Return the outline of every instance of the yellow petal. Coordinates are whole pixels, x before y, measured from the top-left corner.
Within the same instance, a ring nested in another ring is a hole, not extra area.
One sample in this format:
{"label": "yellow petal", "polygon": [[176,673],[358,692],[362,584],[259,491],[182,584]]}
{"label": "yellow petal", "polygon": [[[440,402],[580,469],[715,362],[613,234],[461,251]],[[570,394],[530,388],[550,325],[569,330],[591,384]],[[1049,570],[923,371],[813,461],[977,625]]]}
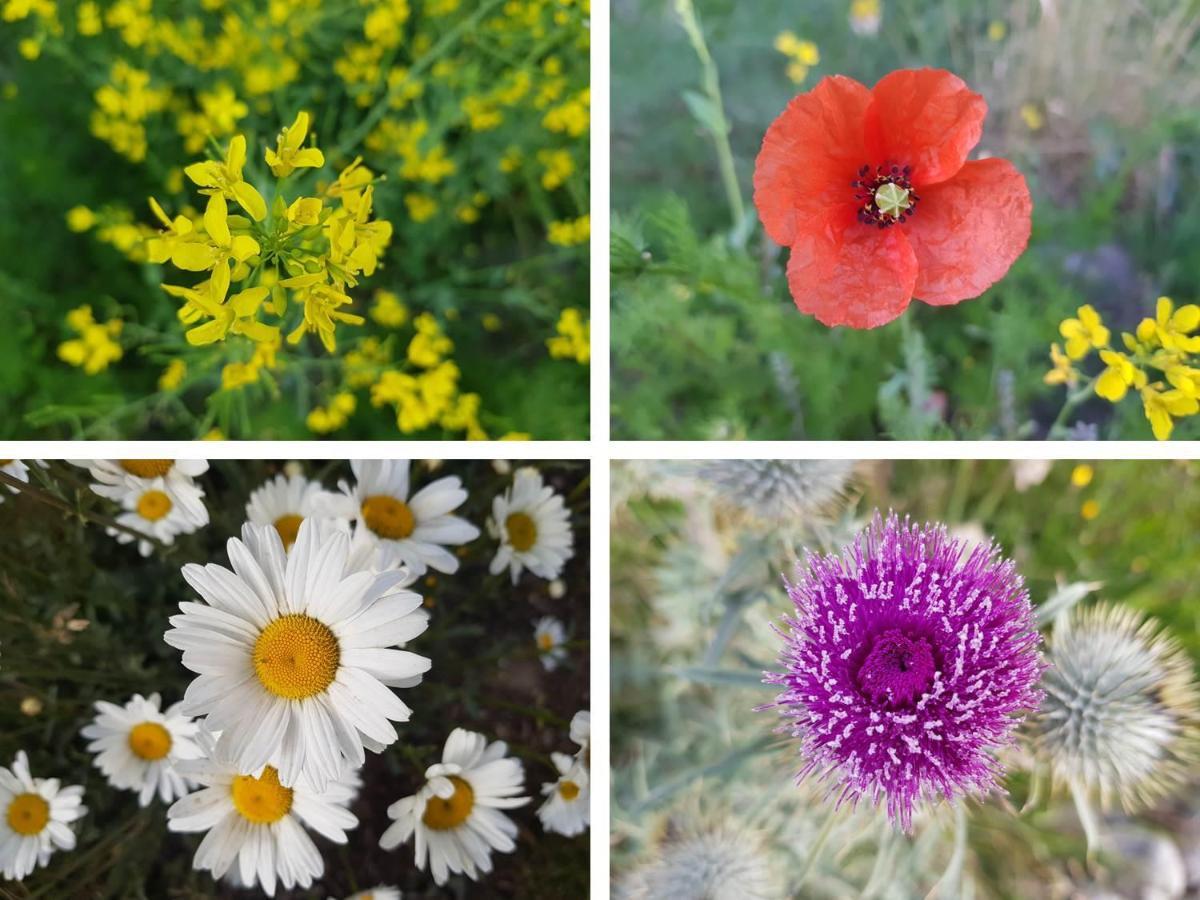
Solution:
{"label": "yellow petal", "polygon": [[257,241],[248,235],[239,235],[233,238],[231,248],[231,254],[238,262],[242,262],[260,252],[260,247]]}
{"label": "yellow petal", "polygon": [[213,250],[208,244],[195,241],[177,243],[171,253],[170,259],[177,267],[186,271],[205,271],[213,266],[216,258]]}
{"label": "yellow petal", "polygon": [[1079,319],[1085,328],[1090,329],[1094,328],[1100,324],[1100,317],[1091,305],[1084,305],[1077,310]]}
{"label": "yellow petal", "polygon": [[299,288],[310,286],[315,284],[323,280],[323,273],[311,273],[281,280],[279,284],[284,287]]}
{"label": "yellow petal", "polygon": [[257,190],[251,185],[245,182],[239,182],[233,186],[233,192],[238,202],[250,215],[256,221],[262,221],[266,216],[267,208],[264,200]]}
{"label": "yellow petal", "polygon": [[258,343],[274,343],[279,337],[279,328],[259,322],[254,321],[235,324],[235,331],[248,337]]}
{"label": "yellow petal", "polygon": [[236,135],[231,139],[228,150],[226,159],[226,163],[232,174],[235,178],[240,178],[246,157],[246,138],[242,135]]}
{"label": "yellow petal", "polygon": [[1145,317],[1138,325],[1136,331],[1137,340],[1143,343],[1149,343],[1155,339],[1158,331],[1158,327],[1156,321]]}
{"label": "yellow petal", "polygon": [[198,346],[213,343],[224,338],[227,332],[227,323],[220,320],[213,320],[191,329],[186,332],[186,338],[190,344]]}
{"label": "yellow petal", "polygon": [[229,304],[238,317],[246,317],[254,315],[263,301],[269,294],[269,289],[265,287],[253,287],[236,294],[230,299]]}
{"label": "yellow petal", "polygon": [[1095,388],[1096,394],[1113,403],[1119,403],[1127,393],[1127,384],[1116,369],[1108,368],[1101,374],[1096,383]]}
{"label": "yellow petal", "polygon": [[219,166],[211,161],[193,163],[186,167],[184,171],[195,184],[202,187],[214,187],[218,185],[219,171]]}
{"label": "yellow petal", "polygon": [[1156,304],[1156,317],[1159,323],[1166,326],[1170,319],[1173,309],[1173,304],[1169,297],[1159,297]]}
{"label": "yellow petal", "polygon": [[298,149],[303,143],[306,136],[309,124],[309,118],[307,112],[302,111],[297,114],[296,119],[290,128],[285,131],[285,138],[284,145],[288,148],[294,150]]}
{"label": "yellow petal", "polygon": [[1147,403],[1145,407],[1145,413],[1149,421],[1155,438],[1160,441],[1169,440],[1173,427],[1173,423],[1169,414],[1159,407]]}
{"label": "yellow petal", "polygon": [[209,288],[209,295],[214,303],[223,304],[229,288],[231,278],[230,267],[226,260],[222,259],[214,266]]}
{"label": "yellow petal", "polygon": [[1073,360],[1077,360],[1086,356],[1090,348],[1090,344],[1086,338],[1078,334],[1070,336],[1064,335],[1066,337],[1065,346],[1065,350],[1068,357]]}
{"label": "yellow petal", "polygon": [[1179,332],[1190,333],[1200,326],[1200,306],[1190,304],[1182,307],[1172,316],[1171,325],[1172,329]]}
{"label": "yellow petal", "polygon": [[204,215],[204,223],[206,231],[219,247],[228,247],[231,242],[231,236],[227,221],[228,211],[226,200],[221,194],[210,196]]}
{"label": "yellow petal", "polygon": [[296,153],[292,159],[293,166],[298,167],[322,167],[325,161],[322,151],[316,148],[306,148]]}
{"label": "yellow petal", "polygon": [[149,203],[155,215],[168,229],[172,228],[172,222],[167,216],[164,211],[154,197],[149,197]]}

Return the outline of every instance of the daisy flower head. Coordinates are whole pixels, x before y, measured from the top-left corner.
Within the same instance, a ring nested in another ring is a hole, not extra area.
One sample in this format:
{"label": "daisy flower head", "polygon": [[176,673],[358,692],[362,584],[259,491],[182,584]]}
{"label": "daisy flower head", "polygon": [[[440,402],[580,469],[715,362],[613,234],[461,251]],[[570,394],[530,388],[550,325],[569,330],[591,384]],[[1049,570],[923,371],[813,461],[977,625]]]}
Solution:
{"label": "daisy flower head", "polygon": [[277,530],[284,544],[285,549],[290,551],[296,540],[301,522],[310,517],[326,517],[329,513],[330,505],[338,496],[328,491],[318,482],[310,481],[300,474],[279,474],[252,492],[246,506],[247,521],[257,525],[271,525]]}
{"label": "daisy flower head", "polygon": [[[209,523],[208,511],[203,502],[204,490],[190,481],[176,480],[172,483],[162,476],[149,480],[141,480],[122,492],[119,501],[125,510],[116,517],[116,522],[168,545],[172,544],[176,536],[195,532]],[[106,532],[123,545],[137,540],[130,532],[109,528]],[[154,548],[150,540],[138,540],[138,548],[141,556],[149,556]]]}
{"label": "daisy flower head", "polygon": [[546,616],[539,619],[535,624],[534,636],[540,660],[547,671],[553,671],[566,659],[567,651],[565,646],[566,638],[565,628],[561,620],[551,616]]}
{"label": "daisy flower head", "polygon": [[161,478],[170,485],[191,484],[195,478],[205,473],[209,468],[207,460],[130,459],[118,460],[68,460],[73,464],[87,469],[95,482],[91,489],[101,496],[120,502],[127,493],[143,490],[149,483]]}
{"label": "daisy flower head", "polygon": [[380,569],[402,565],[418,576],[430,568],[448,574],[457,572],[459,560],[445,548],[466,543],[479,536],[479,529],[460,517],[449,514],[465,502],[468,496],[458,476],[443,477],[413,493],[410,487],[410,460],[354,460],[350,463],[355,479],[353,487],[342,481],[340,486],[345,496],[336,513],[353,520],[356,526],[356,538],[365,539],[374,546]]}
{"label": "daisy flower head", "polygon": [[206,717],[206,726],[219,734],[219,751],[241,770],[252,773],[273,765],[283,786],[294,787],[302,778],[318,790],[340,776],[344,766],[361,767],[367,749],[377,752],[399,739],[392,722],[407,722],[412,712],[389,688],[415,686],[430,667],[430,659],[392,647],[412,639],[427,629],[426,617],[414,615],[423,599],[407,588],[413,578],[405,571],[347,571],[349,538],[345,531],[313,519],[303,522],[290,555],[274,526],[244,525],[241,538],[227,542],[232,570],[216,564],[183,566],[182,575],[205,603],[183,602],[163,639],[183,652],[182,664],[197,674],[184,695],[183,712]]}
{"label": "daisy flower head", "polygon": [[1185,786],[1200,759],[1200,692],[1187,651],[1155,621],[1128,607],[1100,603],[1088,608],[1076,607],[1057,622],[1048,642],[1049,667],[1041,679],[1045,698],[1029,727],[1035,758],[1049,771],[1052,782],[1080,793],[1077,803],[1098,793],[1102,809],[1110,809],[1115,796],[1125,811],[1133,813]]}
{"label": "daisy flower head", "polygon": [[90,741],[86,749],[95,754],[94,764],[106,777],[110,785],[118,789],[137,791],[140,806],[147,807],[156,793],[165,804],[186,794],[190,786],[175,770],[176,762],[198,758],[202,754],[196,740],[198,725],[179,712],[179,703],[162,712],[160,695],[156,693],[146,698],[137,693],[123,707],[101,700],[95,704],[98,714],[93,722],[83,728],[81,734]]}
{"label": "daisy flower head", "polygon": [[489,529],[500,541],[500,547],[490,566],[491,574],[497,574],[508,567],[515,585],[524,568],[543,579],[552,580],[560,574],[564,565],[573,555],[573,540],[568,511],[561,496],[543,482],[541,474],[531,466],[516,470],[512,487],[494,499]]}
{"label": "daisy flower head", "polygon": [[22,880],[39,866],[45,866],[56,849],[72,850],[77,840],[69,824],[84,816],[88,810],[82,804],[83,790],[81,786],[61,787],[58,779],[40,779],[31,776],[28,759],[24,751],[19,751],[11,768],[0,766],[0,872],[7,880]]}
{"label": "daisy flower head", "polygon": [[937,307],[977,297],[1003,277],[1025,249],[1031,232],[1032,201],[1024,177],[1009,161],[997,158],[966,161],[981,137],[987,102],[950,71],[926,68],[893,71],[870,88],[842,75],[823,78],[812,90],[796,96],[767,130],[754,169],[754,200],[766,232],[776,243],[791,248],[786,279],[797,307],[826,325],[863,329],[881,326],[901,315],[914,297]]}
{"label": "daisy flower head", "polygon": [[304,826],[337,843],[346,844],[348,831],[357,826],[359,820],[346,808],[355,793],[346,768],[321,789],[305,784],[283,787],[276,769],[270,765],[252,772],[234,763],[205,729],[199,735],[203,758],[179,763],[179,773],[204,787],[175,802],[167,811],[169,830],[176,832],[207,832],[194,855],[193,868],[210,871],[215,880],[228,875],[245,888],[258,884],[269,897],[274,895],[277,883],[288,889],[298,886],[308,888],[323,872],[323,858]]}
{"label": "daisy flower head", "polygon": [[993,753],[1011,743],[1022,714],[1038,706],[1037,682],[1042,670],[1032,609],[1022,578],[992,543],[969,547],[950,538],[943,525],[918,526],[891,513],[885,521],[879,514],[842,555],[809,555],[788,591],[796,613],[785,621],[780,673],[769,673],[765,681],[783,686],[775,703],[788,731],[801,740],[802,778],[811,774],[841,787],[841,800],[885,800],[889,818],[908,833],[919,802],[992,791],[1003,770]]}
{"label": "daisy flower head", "polygon": [[380,847],[389,851],[415,835],[415,863],[423,871],[428,865],[438,886],[443,885],[451,873],[461,873],[476,881],[480,874],[492,871],[491,851],[508,853],[516,849],[517,825],[500,810],[525,806],[531,798],[520,795],[524,789],[524,771],[519,759],[506,757],[507,745],[500,741],[488,743],[483,735],[456,727],[446,741],[441,762],[427,768],[426,782],[417,794],[400,799],[386,810],[394,822],[381,836]]}
{"label": "daisy flower head", "polygon": [[537,812],[545,830],[572,837],[582,833],[587,829],[590,821],[590,796],[588,771],[571,756],[561,753],[553,753],[552,760],[560,776],[555,782],[543,783],[542,794],[547,797]]}

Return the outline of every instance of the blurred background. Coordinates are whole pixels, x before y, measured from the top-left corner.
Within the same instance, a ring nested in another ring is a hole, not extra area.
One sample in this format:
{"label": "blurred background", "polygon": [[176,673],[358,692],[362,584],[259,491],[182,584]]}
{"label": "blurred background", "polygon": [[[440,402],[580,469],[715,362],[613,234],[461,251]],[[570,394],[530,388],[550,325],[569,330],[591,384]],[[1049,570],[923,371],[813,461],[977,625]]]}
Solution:
{"label": "blurred background", "polygon": [[[700,439],[1045,438],[1064,406],[1064,388],[1042,383],[1060,322],[1090,302],[1116,334],[1153,315],[1159,294],[1190,304],[1200,298],[1200,69],[1196,65],[1200,4],[1194,0],[817,0],[802,4],[776,0],[612,0],[613,414],[614,437]],[[948,67],[988,100],[989,112],[976,154],[1007,157],[1025,174],[1034,198],[1034,228],[1029,248],[1005,278],[980,298],[939,310],[915,301],[903,320],[868,332],[826,328],[795,309],[782,274],[786,257],[762,234],[752,203],[751,175],[763,133],[792,97],[834,73],[871,85],[894,68]],[[1054,437],[1149,439],[1150,430],[1133,396],[1116,407],[1092,395],[1060,423]],[[729,164],[721,165],[725,142],[709,78],[715,73],[728,134]],[[704,50],[681,24],[694,17]],[[1196,438],[1200,432],[1190,419],[1175,436]]]}
{"label": "blurred background", "polygon": [[[1024,736],[1005,756],[1007,795],[966,803],[962,827],[944,802],[920,815],[911,838],[900,835],[867,803],[832,814],[835,798],[819,783],[793,784],[801,763],[796,740],[776,732],[777,712],[754,710],[774,700],[779,688],[762,684],[763,671],[777,670],[781,639],[772,627],[793,610],[783,586],[807,551],[839,552],[879,509],[946,524],[953,536],[972,543],[994,539],[1023,575],[1045,636],[1052,636],[1061,616],[1106,603],[1148,615],[1183,649],[1193,691],[1200,654],[1200,615],[1194,523],[1200,519],[1200,463],[1193,461],[962,461],[772,461],[617,462],[612,469],[612,869],[618,896],[630,900],[654,896],[654,886],[696,872],[697,891],[677,896],[945,898],[1179,898],[1200,893],[1200,769],[1193,759],[1181,788],[1133,813],[1085,802],[1099,824],[1092,852],[1071,793],[1038,782],[1044,761]],[[1157,704],[1173,691],[1159,674]],[[744,892],[722,895],[715,888],[733,884]]]}
{"label": "blurred background", "polygon": [[[381,884],[398,886],[406,898],[519,897],[543,900],[587,894],[589,864],[588,835],[570,839],[546,832],[535,815],[542,783],[557,778],[549,754],[575,750],[567,736],[572,715],[589,706],[589,500],[587,464],[547,461],[536,464],[548,484],[564,495],[576,540],[576,553],[556,583],[526,576],[514,587],[507,572],[487,574],[496,544],[487,534],[456,550],[462,565],[454,576],[430,572],[412,587],[424,597],[431,625],[409,648],[434,660],[422,684],[403,693],[415,713],[397,742],[381,754],[367,753],[362,792],[350,808],[360,821],[343,847],[314,834],[326,871],[310,890],[276,891],[276,898],[336,899]],[[7,898],[231,898],[249,896],[191,867],[201,835],[169,834],[162,802],[139,810],[135,794],[110,788],[78,733],[93,718],[96,699],[123,704],[135,693],[161,692],[164,708],[178,701],[194,676],[161,638],[180,602],[195,598],[179,571],[188,562],[228,564],[226,540],[241,533],[247,496],[286,467],[282,461],[215,461],[200,478],[212,524],[147,557],[107,536],[93,518],[111,516],[113,504],[87,489],[87,471],[61,462],[29,467],[32,487],[67,506],[67,513],[41,496],[3,494],[0,519],[0,764],[9,765],[18,750],[27,751],[34,774],[84,786],[88,813],[75,827],[79,845],[19,883],[0,880],[0,896]],[[513,812],[519,828],[515,853],[493,855],[494,871],[475,884],[453,876],[443,889],[414,865],[412,842],[387,852],[378,847],[390,803],[416,791],[454,726],[508,742],[510,754],[522,759],[531,804]],[[412,464],[414,485],[451,473],[460,476],[470,497],[455,513],[483,528],[494,497],[511,484],[511,466],[503,462],[429,462]],[[533,624],[543,616],[555,616],[566,625],[565,659],[554,672],[542,667]],[[302,472],[331,490],[352,474],[346,461],[305,462]]]}

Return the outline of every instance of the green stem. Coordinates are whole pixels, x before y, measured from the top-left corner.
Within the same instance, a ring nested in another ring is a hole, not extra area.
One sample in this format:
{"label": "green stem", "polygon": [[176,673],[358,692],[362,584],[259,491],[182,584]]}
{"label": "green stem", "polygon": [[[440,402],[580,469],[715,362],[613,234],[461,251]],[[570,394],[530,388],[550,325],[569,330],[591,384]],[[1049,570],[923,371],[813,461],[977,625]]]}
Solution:
{"label": "green stem", "polygon": [[1081,404],[1094,395],[1094,387],[1099,376],[1092,378],[1078,390],[1073,393],[1068,394],[1063,406],[1048,430],[1047,437],[1052,439],[1058,431],[1064,428],[1067,418]]}
{"label": "green stem", "polygon": [[703,68],[703,86],[716,113],[717,130],[712,133],[717,152],[720,173],[729,205],[735,229],[740,228],[746,216],[745,202],[742,195],[729,136],[731,128],[726,115],[720,84],[719,72],[706,43],[692,0],[676,0],[675,9]]}
{"label": "green stem", "polygon": [[10,487],[36,501],[104,527],[126,533],[140,540],[148,541],[160,549],[165,549],[165,545],[152,536],[122,524],[106,516],[100,515],[87,510],[77,509],[65,501],[43,490],[0,471],[0,484]]}
{"label": "green stem", "polygon": [[832,831],[832,827],[837,816],[837,812],[835,811],[827,815],[821,829],[811,847],[804,865],[797,878],[793,892],[793,896],[802,896],[801,889],[814,868]]}

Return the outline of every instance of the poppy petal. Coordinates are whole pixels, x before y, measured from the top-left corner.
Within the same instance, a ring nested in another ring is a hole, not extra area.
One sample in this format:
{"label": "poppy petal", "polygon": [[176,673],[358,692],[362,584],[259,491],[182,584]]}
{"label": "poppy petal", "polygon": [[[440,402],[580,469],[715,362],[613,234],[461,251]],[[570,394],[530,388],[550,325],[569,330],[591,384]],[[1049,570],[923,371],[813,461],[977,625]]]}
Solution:
{"label": "poppy petal", "polygon": [[978,296],[1003,277],[1027,246],[1031,229],[1032,202],[1024,176],[1008,161],[1000,159],[988,159],[966,163],[952,180],[924,189],[918,213],[903,226],[920,266],[914,293],[917,298],[932,305],[949,305]]}
{"label": "poppy petal", "polygon": [[988,105],[982,96],[970,90],[960,78],[945,70],[925,68],[894,71],[881,79],[872,90],[872,101],[866,115],[866,139],[874,160],[912,167],[912,181],[919,188],[947,180],[961,168],[971,150],[980,139]]}
{"label": "poppy petal", "polygon": [[832,206],[854,204],[852,182],[859,166],[866,162],[863,122],[871,96],[867,87],[852,79],[842,76],[831,76],[822,79],[813,89],[794,98],[766,132],[755,166],[754,181],[754,201],[767,234],[780,245],[789,246],[806,222],[820,221]]}
{"label": "poppy petal", "polygon": [[844,325],[859,329],[873,328],[890,322],[903,312],[911,300],[918,270],[916,258],[902,230],[896,227],[882,230],[854,222],[839,235],[834,228],[807,231],[799,235],[792,247],[787,272],[790,291],[798,308],[828,326]]}

